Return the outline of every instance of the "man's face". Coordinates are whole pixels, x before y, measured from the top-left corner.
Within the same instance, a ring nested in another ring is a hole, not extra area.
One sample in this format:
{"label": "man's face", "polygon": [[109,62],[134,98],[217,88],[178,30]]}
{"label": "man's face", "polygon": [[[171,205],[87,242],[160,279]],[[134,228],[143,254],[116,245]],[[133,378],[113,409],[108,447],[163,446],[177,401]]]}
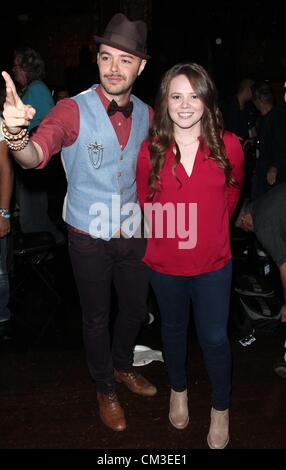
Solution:
{"label": "man's face", "polygon": [[257,98],[258,99],[254,99],[252,100],[254,105],[258,111],[262,113],[263,108],[261,100]]}
{"label": "man's face", "polygon": [[99,69],[100,81],[106,96],[111,99],[115,96],[122,96],[126,94],[130,94],[133,85],[138,75],[140,75],[144,68],[146,63],[146,61],[134,55],[111,47],[101,43],[99,52],[97,55],[97,61]]}

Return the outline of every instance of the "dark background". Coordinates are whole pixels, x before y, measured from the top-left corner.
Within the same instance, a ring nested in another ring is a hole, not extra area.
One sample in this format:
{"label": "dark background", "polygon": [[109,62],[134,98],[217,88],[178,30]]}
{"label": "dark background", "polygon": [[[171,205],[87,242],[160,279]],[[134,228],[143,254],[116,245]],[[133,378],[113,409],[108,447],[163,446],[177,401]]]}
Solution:
{"label": "dark background", "polygon": [[29,44],[41,53],[46,63],[47,72],[46,83],[53,89],[63,86],[79,65],[79,54],[82,47],[87,47],[92,53],[94,62],[96,57],[96,48],[91,35],[101,33],[113,14],[120,11],[124,13],[132,20],[143,19],[147,22],[149,31],[148,48],[151,59],[143,75],[136,84],[135,92],[141,97],[152,102],[162,73],[176,62],[185,61],[196,61],[205,66],[215,79],[221,98],[234,92],[240,78],[250,76],[256,79],[267,79],[272,83],[279,100],[283,98],[283,89],[286,78],[286,36],[285,17],[282,11],[283,2],[274,0],[264,6],[262,1],[242,0],[236,3],[220,0],[207,4],[203,2],[184,2],[180,0],[173,2],[154,0],[80,0],[76,6],[69,1],[43,0],[37,3],[29,2],[1,7],[1,68],[10,71],[14,47]]}
{"label": "dark background", "polygon": [[[33,254],[33,269],[27,269],[21,249],[17,260],[15,245],[11,279],[12,305],[14,329],[11,340],[0,346],[1,383],[0,394],[0,448],[8,449],[93,449],[93,456],[111,453],[116,448],[116,455],[129,455],[132,449],[164,449],[157,454],[165,455],[167,449],[177,455],[184,448],[192,463],[197,455],[201,462],[203,453],[195,454],[191,449],[207,449],[206,438],[209,420],[209,386],[198,343],[192,340],[196,333],[192,328],[189,355],[191,359],[190,380],[190,399],[191,425],[182,433],[168,424],[169,393],[165,369],[160,361],[154,361],[141,372],[158,387],[158,395],[148,402],[119,386],[119,396],[126,409],[128,431],[116,435],[102,425],[97,412],[94,385],[91,381],[86,366],[81,334],[81,311],[67,252],[66,245],[56,249],[54,257],[45,260],[41,251],[38,258]],[[278,97],[283,98],[286,75],[286,31],[282,3],[273,0],[264,7],[261,2],[251,0],[234,3],[218,0],[209,5],[204,2],[188,2],[190,11],[186,11],[186,3],[179,0],[173,2],[154,0],[79,0],[76,7],[69,1],[39,0],[35,6],[30,0],[23,0],[21,5],[7,1],[0,8],[0,33],[1,43],[0,68],[10,71],[14,47],[29,44],[41,53],[46,63],[47,73],[46,81],[52,90],[63,85],[68,76],[74,76],[79,67],[79,53],[84,46],[90,49],[95,61],[96,51],[91,35],[101,32],[113,14],[120,11],[133,20],[145,19],[149,30],[148,51],[152,57],[135,87],[138,96],[152,101],[162,73],[178,61],[196,61],[204,65],[214,77],[222,97],[234,92],[240,77],[251,76],[256,79],[269,79],[274,86]],[[283,330],[278,336],[260,336],[248,347],[242,347],[238,341],[243,333],[231,323],[231,337],[234,363],[231,420],[231,449],[285,449],[286,419],[285,396],[285,380],[274,373],[273,366],[277,359],[281,360],[285,334]],[[153,309],[155,321],[144,328],[137,342],[157,350],[161,349],[159,313]],[[236,273],[250,268],[244,254],[246,239],[237,237],[233,250]],[[34,269],[38,266],[60,293],[60,302],[55,302],[54,295]],[[232,302],[231,320],[237,317],[238,303]],[[262,258],[254,267],[265,273],[265,262]],[[61,209],[53,181],[54,204]],[[278,285],[277,273],[273,268],[276,289]],[[244,469],[246,461],[244,452],[241,462]],[[55,183],[60,187],[62,178]],[[31,466],[31,452],[28,458]]]}

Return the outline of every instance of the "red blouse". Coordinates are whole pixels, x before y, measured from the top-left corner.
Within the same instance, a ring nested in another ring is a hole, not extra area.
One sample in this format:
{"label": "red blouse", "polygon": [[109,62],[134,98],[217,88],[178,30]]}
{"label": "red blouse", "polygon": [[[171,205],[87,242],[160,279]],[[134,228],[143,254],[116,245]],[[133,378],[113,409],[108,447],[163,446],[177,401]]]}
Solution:
{"label": "red blouse", "polygon": [[226,148],[226,152],[232,166],[232,176],[238,182],[238,186],[226,185],[224,172],[215,161],[206,158],[210,153],[205,145],[204,153],[198,148],[192,172],[189,177],[181,163],[177,165],[174,176],[172,172],[172,166],[175,158],[171,146],[166,155],[166,160],[160,175],[161,190],[156,193],[152,201],[148,200],[149,189],[148,181],[151,165],[147,140],[142,144],[137,163],[137,188],[139,201],[143,207],[150,229],[146,252],[143,261],[153,269],[162,273],[181,276],[189,276],[201,274],[222,268],[231,258],[229,234],[229,221],[234,211],[239,198],[243,179],[243,167],[244,157],[242,148],[238,138],[230,132],[225,132],[223,139]]}

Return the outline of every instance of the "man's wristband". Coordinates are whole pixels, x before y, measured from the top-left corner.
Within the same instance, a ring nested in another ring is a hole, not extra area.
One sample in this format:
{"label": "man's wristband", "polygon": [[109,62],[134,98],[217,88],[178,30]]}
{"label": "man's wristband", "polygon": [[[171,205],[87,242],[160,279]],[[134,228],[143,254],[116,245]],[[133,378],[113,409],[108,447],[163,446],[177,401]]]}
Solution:
{"label": "man's wristband", "polygon": [[11,215],[9,211],[9,208],[0,208],[0,216],[4,218],[8,219],[12,216]]}

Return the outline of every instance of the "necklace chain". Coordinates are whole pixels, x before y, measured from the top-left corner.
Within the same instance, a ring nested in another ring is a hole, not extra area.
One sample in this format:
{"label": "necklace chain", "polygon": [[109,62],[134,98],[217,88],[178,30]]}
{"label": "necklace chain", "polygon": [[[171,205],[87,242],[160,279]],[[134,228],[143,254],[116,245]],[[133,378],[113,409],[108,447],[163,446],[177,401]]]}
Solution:
{"label": "necklace chain", "polygon": [[198,142],[198,138],[195,139],[187,143],[181,141],[177,139],[175,139],[177,143],[182,145],[183,146],[187,146],[192,144],[196,142]]}

